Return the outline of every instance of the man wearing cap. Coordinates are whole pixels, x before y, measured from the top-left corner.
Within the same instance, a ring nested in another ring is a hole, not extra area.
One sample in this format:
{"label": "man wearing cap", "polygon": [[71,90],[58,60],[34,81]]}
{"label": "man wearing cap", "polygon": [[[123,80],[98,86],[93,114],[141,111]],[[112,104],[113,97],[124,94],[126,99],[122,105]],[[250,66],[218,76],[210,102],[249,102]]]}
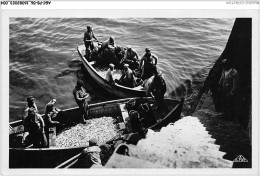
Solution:
{"label": "man wearing cap", "polygon": [[134,88],[134,78],[133,71],[130,69],[128,64],[124,64],[124,68],[123,73],[119,81],[116,80],[116,82],[124,86],[132,88],[133,86]]}
{"label": "man wearing cap", "polygon": [[91,138],[89,141],[89,147],[88,147],[84,149],[79,157],[78,161],[83,168],[101,168],[102,166],[100,155],[101,150],[97,143],[97,140],[95,138]]}
{"label": "man wearing cap", "polygon": [[162,76],[162,72],[157,70],[156,66],[152,67],[152,72],[154,73],[154,77],[148,89],[148,93],[152,94],[151,95],[156,101],[158,105],[158,110],[162,112],[165,107],[164,102],[164,95],[166,92],[166,84],[164,78]]}
{"label": "man wearing cap", "polygon": [[32,143],[33,145],[33,147],[46,147],[47,145],[47,140],[45,134],[44,127],[45,125],[41,115],[39,115],[33,107],[30,107],[28,110],[28,116],[24,119],[23,123],[24,129],[23,139],[22,141],[23,145],[27,144],[28,143]]}
{"label": "man wearing cap", "polygon": [[28,112],[29,108],[33,107],[37,113],[38,111],[38,110],[34,100],[36,99],[32,96],[28,96],[30,97],[27,97],[27,105],[26,110],[25,108],[22,118],[23,121],[28,115]]}
{"label": "man wearing cap", "polygon": [[114,71],[114,64],[110,63],[112,64],[109,64],[109,69],[107,71],[106,75],[106,79],[110,84],[114,84],[114,82],[113,75],[112,75]]}
{"label": "man wearing cap", "polygon": [[94,48],[93,41],[93,37],[96,41],[97,40],[95,36],[91,27],[89,26],[87,26],[87,30],[84,34],[84,36],[83,40],[87,51],[88,50],[90,46],[90,50],[93,50]]}
{"label": "man wearing cap", "polygon": [[139,69],[143,71],[142,72],[141,78],[144,80],[150,78],[153,74],[151,70],[152,65],[153,66],[156,66],[157,64],[158,57],[156,55],[152,54],[149,48],[147,48],[146,47],[145,52],[144,56],[141,58],[140,62]]}
{"label": "man wearing cap", "polygon": [[238,92],[239,82],[239,77],[238,73],[235,68],[232,67],[232,64],[230,60],[228,59],[224,59],[223,61],[222,59],[223,67],[222,74],[219,83],[219,92],[221,105],[221,109],[227,119],[232,120],[236,120],[236,100]]}
{"label": "man wearing cap", "polygon": [[74,89],[73,92],[74,97],[76,102],[77,103],[82,114],[82,123],[84,123],[85,125],[86,121],[85,118],[87,118],[88,112],[88,101],[87,99],[89,98],[89,94],[87,93],[86,92],[83,86],[83,81],[78,79],[77,84]]}
{"label": "man wearing cap", "polygon": [[127,46],[127,49],[125,53],[124,57],[121,62],[122,63],[126,63],[130,65],[128,66],[132,69],[135,68],[135,65],[139,65],[138,60],[139,60],[139,56],[137,52],[130,46]]}

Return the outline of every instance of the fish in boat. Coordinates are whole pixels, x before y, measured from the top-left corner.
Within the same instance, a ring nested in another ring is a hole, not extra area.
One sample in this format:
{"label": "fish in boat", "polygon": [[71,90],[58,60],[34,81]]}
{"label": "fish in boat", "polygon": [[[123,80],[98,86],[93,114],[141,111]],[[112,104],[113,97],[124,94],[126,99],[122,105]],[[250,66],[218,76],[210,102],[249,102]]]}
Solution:
{"label": "fish in boat", "polygon": [[[66,124],[63,128],[51,128],[49,135],[49,142],[50,146],[47,148],[33,148],[29,146],[27,148],[23,148],[21,144],[23,131],[23,126],[21,120],[9,123],[9,168],[53,168],[81,152],[85,148],[89,145],[85,145],[66,147],[59,147],[55,146],[55,137],[70,127],[80,124],[82,119],[79,108],[77,107],[63,110],[63,115],[59,122]],[[166,107],[164,112],[159,111],[155,100],[150,97],[136,97],[134,98],[130,98],[114,100],[92,104],[89,104],[89,111],[88,115],[90,119],[100,118],[105,116],[114,118],[115,125],[119,128],[119,131],[123,131],[126,136],[131,132],[127,124],[129,118],[129,114],[133,109],[135,105],[139,105],[148,104],[156,120],[154,124],[150,124],[145,128],[154,129],[159,129],[168,124],[177,121],[180,117],[182,110],[184,100],[178,100],[169,98],[165,98],[164,100]],[[119,136],[114,136],[103,143],[114,141]]]}

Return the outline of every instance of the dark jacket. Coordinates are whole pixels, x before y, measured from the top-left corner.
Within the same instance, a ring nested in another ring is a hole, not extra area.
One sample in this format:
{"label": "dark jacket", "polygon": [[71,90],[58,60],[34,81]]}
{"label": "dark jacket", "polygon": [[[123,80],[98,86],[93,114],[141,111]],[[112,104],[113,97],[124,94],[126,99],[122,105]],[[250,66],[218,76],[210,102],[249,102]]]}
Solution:
{"label": "dark jacket", "polygon": [[166,85],[165,81],[161,75],[155,75],[149,87],[149,90],[148,91],[153,93],[156,96],[161,96],[163,97],[166,91]]}
{"label": "dark jacket", "polygon": [[231,70],[225,77],[225,70],[222,71],[222,74],[219,82],[220,88],[220,92],[221,94],[232,95],[236,95],[238,92],[238,75],[237,71],[233,68],[231,68]]}

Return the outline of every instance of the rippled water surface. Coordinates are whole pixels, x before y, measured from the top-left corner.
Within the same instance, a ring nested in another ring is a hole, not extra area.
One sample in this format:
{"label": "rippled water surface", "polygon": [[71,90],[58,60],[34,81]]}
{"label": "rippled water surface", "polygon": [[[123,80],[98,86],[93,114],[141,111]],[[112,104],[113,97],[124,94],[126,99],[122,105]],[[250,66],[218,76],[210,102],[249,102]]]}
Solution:
{"label": "rippled water surface", "polygon": [[[108,39],[110,35],[115,36],[117,44],[125,46],[130,45],[138,51],[139,55],[143,55],[145,47],[149,47],[159,58],[158,66],[162,71],[166,80],[167,86],[167,95],[171,94],[179,84],[183,83],[186,79],[191,79],[193,75],[205,68],[210,68],[214,62],[221,54],[225,46],[234,23],[234,19],[200,19],[168,18],[124,18],[120,19],[82,18],[10,18],[9,34],[10,40],[10,63],[9,67],[10,85],[10,122],[19,119],[26,105],[26,97],[33,94],[36,98],[36,102],[40,113],[43,113],[45,105],[51,98],[58,98],[57,106],[63,109],[76,106],[72,93],[74,87],[77,79],[76,71],[80,69],[80,65],[77,61],[79,58],[76,48],[79,45],[83,44],[83,35],[87,25],[91,25],[97,38],[101,41]],[[100,93],[97,91],[90,91],[93,98]],[[98,98],[102,101],[102,96]]]}

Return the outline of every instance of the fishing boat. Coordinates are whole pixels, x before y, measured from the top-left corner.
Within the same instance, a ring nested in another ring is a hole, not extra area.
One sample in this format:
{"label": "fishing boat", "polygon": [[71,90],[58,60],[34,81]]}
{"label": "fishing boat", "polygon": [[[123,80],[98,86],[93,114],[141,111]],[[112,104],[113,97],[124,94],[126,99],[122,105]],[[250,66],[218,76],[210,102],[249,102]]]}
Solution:
{"label": "fishing boat", "polygon": [[95,61],[93,61],[88,57],[86,57],[85,52],[86,50],[84,45],[82,45],[77,47],[78,52],[83,63],[86,69],[89,74],[95,81],[98,84],[106,90],[115,96],[119,98],[139,97],[145,97],[147,96],[147,92],[145,88],[142,86],[137,86],[133,88],[126,87],[118,84],[117,83],[113,84],[108,83],[105,79],[105,77],[101,75],[96,66]]}
{"label": "fishing boat", "polygon": [[[70,109],[62,110],[63,114],[61,122],[67,126],[56,131],[54,127],[49,133],[49,142],[51,145],[47,148],[31,148],[30,146],[26,148],[21,148],[21,142],[23,131],[23,126],[21,120],[9,123],[9,168],[53,168],[63,162],[67,160],[73,156],[81,152],[81,151],[88,146],[86,145],[71,147],[58,147],[53,144],[55,140],[56,135],[60,133],[64,130],[70,126],[71,127],[81,123],[82,117],[80,114],[79,108],[72,108]],[[122,128],[123,132],[125,129],[125,134],[129,133],[127,125],[127,119],[129,119],[129,111],[134,107],[129,105],[139,105],[148,104],[152,109],[154,116],[158,121],[146,128],[155,129],[159,129],[166,125],[179,119],[182,109],[183,104],[183,100],[177,100],[169,98],[165,98],[164,100],[166,107],[164,112],[158,110],[157,105],[155,100],[149,97],[138,97],[136,98],[131,98],[121,99],[97,103],[89,105],[89,112],[88,114],[89,118],[94,119],[99,118],[105,116],[109,116],[115,118],[115,124],[118,128]],[[114,136],[109,140],[105,142],[109,142],[116,138]]]}

